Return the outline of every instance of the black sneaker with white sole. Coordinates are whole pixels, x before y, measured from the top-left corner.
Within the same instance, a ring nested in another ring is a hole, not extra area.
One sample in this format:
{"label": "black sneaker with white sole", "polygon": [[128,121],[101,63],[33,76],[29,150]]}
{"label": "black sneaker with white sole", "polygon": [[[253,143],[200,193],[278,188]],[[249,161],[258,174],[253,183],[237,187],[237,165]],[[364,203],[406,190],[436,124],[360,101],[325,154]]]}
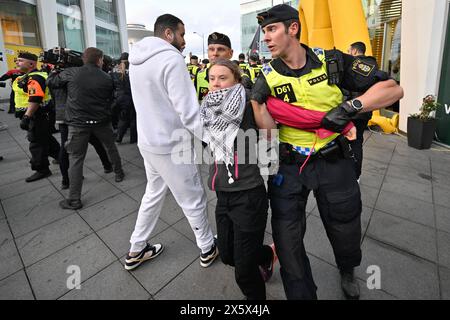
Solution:
{"label": "black sneaker with white sole", "polygon": [[157,244],[153,245],[147,244],[146,248],[141,251],[137,256],[133,257],[129,255],[127,255],[125,262],[125,269],[130,271],[135,269],[140,266],[143,262],[154,259],[155,258],[161,254],[164,249],[163,245],[161,244]]}
{"label": "black sneaker with white sole", "polygon": [[216,243],[214,243],[210,251],[206,253],[200,255],[200,265],[204,268],[206,268],[210,266],[215,260],[219,254],[218,247],[217,249]]}

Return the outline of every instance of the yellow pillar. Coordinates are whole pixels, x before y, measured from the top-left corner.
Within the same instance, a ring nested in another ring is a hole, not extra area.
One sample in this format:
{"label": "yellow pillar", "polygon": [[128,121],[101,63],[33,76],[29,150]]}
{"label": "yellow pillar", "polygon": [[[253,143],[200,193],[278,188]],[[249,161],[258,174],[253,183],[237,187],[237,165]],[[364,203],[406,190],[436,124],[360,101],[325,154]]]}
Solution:
{"label": "yellow pillar", "polygon": [[302,0],[299,7],[300,17],[300,21],[302,24],[302,37],[300,41],[312,47],[320,47],[326,49],[331,49],[335,47],[341,51],[346,52],[352,42],[363,41],[367,47],[366,55],[371,55],[372,51],[367,24],[365,18],[361,0]]}

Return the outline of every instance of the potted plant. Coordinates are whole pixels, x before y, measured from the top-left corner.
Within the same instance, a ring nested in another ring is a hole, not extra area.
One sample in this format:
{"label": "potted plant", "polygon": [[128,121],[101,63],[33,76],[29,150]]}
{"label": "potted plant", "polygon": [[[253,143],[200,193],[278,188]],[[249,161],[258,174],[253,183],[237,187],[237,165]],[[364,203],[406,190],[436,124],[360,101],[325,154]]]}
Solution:
{"label": "potted plant", "polygon": [[430,148],[434,137],[437,124],[435,117],[436,111],[439,105],[436,100],[435,95],[427,95],[424,99],[419,113],[413,114],[408,117],[407,128],[408,146],[421,150]]}

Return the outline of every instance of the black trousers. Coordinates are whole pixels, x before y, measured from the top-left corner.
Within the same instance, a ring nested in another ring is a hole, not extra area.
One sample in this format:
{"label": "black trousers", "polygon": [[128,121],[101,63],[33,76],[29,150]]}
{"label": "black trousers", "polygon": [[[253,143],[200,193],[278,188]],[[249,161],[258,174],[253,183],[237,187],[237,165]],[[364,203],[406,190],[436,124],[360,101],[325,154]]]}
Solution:
{"label": "black trousers", "polygon": [[27,133],[27,138],[30,143],[29,148],[31,155],[31,161],[30,161],[32,170],[40,172],[44,172],[48,170],[49,166],[48,156],[58,160],[59,157],[60,145],[56,139],[52,135],[50,131],[50,126],[48,114],[38,110],[31,119],[29,129]]}
{"label": "black trousers", "polygon": [[117,140],[121,142],[128,129],[129,127],[130,129],[130,143],[136,143],[138,138],[137,135],[137,125],[136,112],[134,106],[130,105],[126,111],[121,113],[119,119],[118,127]]}
{"label": "black trousers", "polygon": [[[59,126],[61,137],[61,147],[59,155],[60,169],[63,179],[64,184],[69,184],[69,168],[70,164],[69,160],[69,156],[65,147],[67,142],[69,133],[69,129],[68,125],[64,124],[60,124]],[[112,168],[112,165],[109,159],[106,151],[103,145],[99,139],[93,134],[91,134],[89,142],[95,149],[101,160],[103,167],[106,169]]]}
{"label": "black trousers", "polygon": [[14,90],[11,90],[10,98],[9,103],[10,101],[9,111],[7,112],[11,113],[15,113],[15,97]]}
{"label": "black trousers", "polygon": [[309,261],[303,241],[306,230],[306,215],[305,210],[309,194],[313,189],[318,205],[318,209],[328,237],[333,249],[337,265],[341,269],[350,269],[359,265],[361,261],[361,215],[362,207],[360,190],[355,175],[353,160],[340,158],[332,162],[321,159],[315,159],[308,163],[301,174],[299,174],[299,163],[287,164],[281,162],[278,178],[269,177],[269,195],[272,211],[272,222],[273,236],[281,267],[281,275],[287,299],[292,300],[306,299],[308,300],[317,299],[317,288],[314,282]]}
{"label": "black trousers", "polygon": [[359,179],[361,175],[362,171],[363,155],[364,133],[365,129],[367,128],[368,122],[370,120],[358,119],[354,119],[356,120],[352,120],[357,130],[357,139],[351,142],[351,144],[355,157],[356,161],[355,164],[356,178]]}
{"label": "black trousers", "polygon": [[217,192],[216,220],[218,235],[218,245],[221,258],[223,263],[235,267],[235,278],[237,283],[241,290],[248,300],[266,300],[266,290],[264,281],[259,270],[259,265],[267,264],[272,258],[272,251],[270,247],[263,245],[265,229],[267,221],[268,209],[268,201],[265,186],[261,186],[254,189],[238,192]]}

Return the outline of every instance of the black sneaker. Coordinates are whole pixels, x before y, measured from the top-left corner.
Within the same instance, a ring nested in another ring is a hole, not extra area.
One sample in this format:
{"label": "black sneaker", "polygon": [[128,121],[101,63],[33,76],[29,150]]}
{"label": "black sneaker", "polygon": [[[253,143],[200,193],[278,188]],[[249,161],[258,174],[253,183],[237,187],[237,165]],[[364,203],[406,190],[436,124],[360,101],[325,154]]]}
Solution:
{"label": "black sneaker", "polygon": [[123,171],[122,172],[115,175],[115,182],[118,183],[122,182],[124,180],[125,174]]}
{"label": "black sneaker", "polygon": [[349,300],[359,300],[360,296],[360,288],[358,282],[354,276],[354,274],[353,270],[349,271],[345,271],[341,270],[340,272],[341,276],[341,287],[344,293],[346,298]]}
{"label": "black sneaker", "polygon": [[113,171],[112,165],[111,167],[105,167],[104,169],[104,173],[107,174],[114,172]]}
{"label": "black sneaker", "polygon": [[36,181],[44,179],[52,175],[51,171],[49,169],[48,171],[42,172],[37,172],[28,178],[26,180],[27,183],[31,183]]}
{"label": "black sneaker", "polygon": [[210,251],[206,253],[200,255],[200,265],[204,268],[206,268],[210,266],[215,260],[219,254],[219,252],[215,242],[214,243]]}
{"label": "black sneaker", "polygon": [[82,208],[83,206],[81,200],[68,200],[68,199],[60,202],[60,207],[65,210],[78,210]]}
{"label": "black sneaker", "polygon": [[155,258],[161,254],[165,247],[161,244],[157,244],[153,245],[147,244],[146,248],[141,251],[136,257],[132,257],[128,254],[125,261],[125,269],[129,271],[133,270],[140,266],[143,262],[154,259]]}

